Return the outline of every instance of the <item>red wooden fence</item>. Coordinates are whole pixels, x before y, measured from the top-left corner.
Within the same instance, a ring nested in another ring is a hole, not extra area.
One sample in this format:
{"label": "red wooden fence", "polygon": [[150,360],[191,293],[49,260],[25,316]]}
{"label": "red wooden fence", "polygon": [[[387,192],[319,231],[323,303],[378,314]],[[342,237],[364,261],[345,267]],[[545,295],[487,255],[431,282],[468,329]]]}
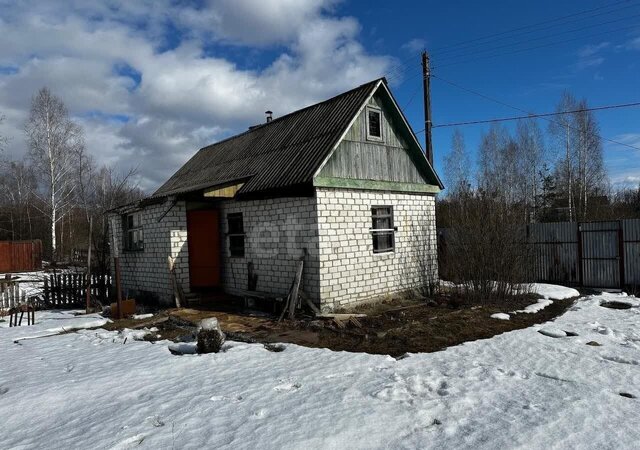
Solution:
{"label": "red wooden fence", "polygon": [[33,240],[31,241],[0,241],[0,272],[10,272],[23,271],[38,270],[42,268],[42,242],[39,240]]}

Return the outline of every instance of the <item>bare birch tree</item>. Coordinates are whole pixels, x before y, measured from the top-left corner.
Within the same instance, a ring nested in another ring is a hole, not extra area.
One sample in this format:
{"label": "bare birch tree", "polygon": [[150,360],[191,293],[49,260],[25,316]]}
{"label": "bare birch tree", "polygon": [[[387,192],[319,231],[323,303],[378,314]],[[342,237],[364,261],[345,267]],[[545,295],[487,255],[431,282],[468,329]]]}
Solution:
{"label": "bare birch tree", "polygon": [[583,98],[578,104],[577,110],[582,110],[574,115],[576,140],[576,160],[577,166],[575,170],[576,178],[576,186],[578,190],[577,212],[583,220],[587,220],[589,201],[589,197],[604,193],[607,183],[607,179],[603,156],[602,140],[599,135],[599,128],[592,111],[585,111],[588,107],[587,101]]}
{"label": "bare birch tree", "polygon": [[519,147],[505,128],[497,124],[492,124],[487,133],[482,136],[479,152],[479,161],[478,184],[480,189],[487,194],[497,198],[508,204],[513,204],[521,200],[518,194],[522,180],[522,166],[520,159]]}
{"label": "bare birch tree", "polygon": [[0,185],[2,205],[4,215],[8,216],[10,229],[8,230],[11,240],[31,239],[33,235],[31,211],[31,207],[33,203],[32,193],[37,184],[32,170],[30,166],[21,161],[10,161],[3,164],[0,174]]}
{"label": "bare birch tree", "polygon": [[29,118],[25,127],[29,148],[29,156],[41,185],[35,193],[46,206],[43,212],[47,217],[50,223],[51,253],[52,258],[56,258],[57,239],[56,228],[58,223],[63,220],[70,208],[76,186],[74,168],[77,162],[77,156],[84,145],[84,140],[82,128],[72,121],[62,100],[45,87],[41,89],[33,98]]}
{"label": "bare birch tree", "polygon": [[502,150],[505,148],[508,138],[506,134],[506,130],[499,125],[492,123],[488,131],[482,135],[479,150],[478,175],[478,187],[483,191],[488,193],[495,194],[501,189],[500,184],[502,175],[499,168]]}
{"label": "bare birch tree", "polygon": [[519,195],[523,203],[532,214],[536,216],[539,208],[538,201],[541,195],[544,178],[542,174],[546,159],[546,154],[543,135],[542,131],[534,119],[526,119],[518,122],[516,130],[516,141],[518,146],[519,156],[518,156],[520,167],[519,172],[522,177],[519,183],[521,191]]}
{"label": "bare birch tree", "polygon": [[454,197],[469,190],[471,184],[470,159],[466,149],[463,134],[456,128],[452,136],[451,150],[444,160],[444,167],[447,184],[447,189],[449,197]]}
{"label": "bare birch tree", "polygon": [[571,93],[565,92],[562,96],[556,111],[564,113],[552,122],[549,128],[549,132],[553,139],[557,157],[556,174],[562,194],[567,200],[569,220],[577,219],[586,220],[588,216],[589,197],[603,194],[607,179],[603,158],[602,140],[599,135],[599,129],[592,111],[585,111],[588,107],[586,100],[577,100]]}

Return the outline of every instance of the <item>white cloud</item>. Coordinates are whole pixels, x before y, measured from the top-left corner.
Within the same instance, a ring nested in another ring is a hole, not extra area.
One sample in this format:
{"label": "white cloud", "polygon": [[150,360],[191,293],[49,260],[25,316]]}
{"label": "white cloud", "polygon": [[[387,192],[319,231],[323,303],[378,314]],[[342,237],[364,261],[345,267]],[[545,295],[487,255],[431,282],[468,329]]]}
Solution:
{"label": "white cloud", "polygon": [[626,43],[624,47],[629,50],[640,50],[640,36],[630,40]]}
{"label": "white cloud", "polygon": [[602,42],[598,44],[592,44],[584,46],[577,51],[578,60],[574,67],[577,70],[582,70],[597,67],[601,65],[605,62],[605,58],[602,56],[602,52],[610,47],[610,42]]}
{"label": "white cloud", "polygon": [[610,42],[602,42],[598,44],[592,44],[584,46],[578,51],[578,56],[582,58],[587,58],[592,56],[600,52],[604,49],[610,47]]}
{"label": "white cloud", "polygon": [[426,41],[423,39],[419,38],[415,38],[410,40],[402,45],[402,49],[403,49],[411,53],[415,53],[424,50],[426,46]]}
{"label": "white cloud", "polygon": [[[138,165],[143,188],[154,189],[200,147],[264,119],[264,110],[270,109],[281,115],[382,75],[392,62],[390,57],[371,55],[359,42],[360,25],[354,18],[331,15],[335,0],[212,0],[200,6],[179,7],[171,0],[88,2],[77,0],[66,2],[37,1],[7,2],[0,1],[3,44],[0,48],[0,66],[15,67],[14,73],[0,73],[0,110],[7,118],[2,131],[13,138],[8,150],[15,155],[24,154],[25,146],[22,130],[31,97],[44,84],[63,98],[72,113],[85,127],[89,151],[101,162],[125,169]],[[257,57],[272,59],[240,67],[229,55],[244,51],[252,59],[257,48],[265,48]],[[129,72],[140,74],[139,84],[131,78]]]}

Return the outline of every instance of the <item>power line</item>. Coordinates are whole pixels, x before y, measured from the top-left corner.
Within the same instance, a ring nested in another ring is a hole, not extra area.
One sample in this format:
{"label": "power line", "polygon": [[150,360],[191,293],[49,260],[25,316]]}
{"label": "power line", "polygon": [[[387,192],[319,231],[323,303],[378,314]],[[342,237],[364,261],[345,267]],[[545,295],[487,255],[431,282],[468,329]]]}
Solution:
{"label": "power line", "polygon": [[416,56],[412,56],[410,60],[408,59],[406,60],[407,62],[398,65],[394,68],[389,69],[386,73],[387,79],[399,78],[410,68],[419,65],[418,58],[419,54]]}
{"label": "power line", "polygon": [[470,125],[509,121],[532,118],[539,118],[562,115],[584,112],[605,110],[622,108],[640,106],[640,102],[633,102],[635,103],[630,103],[589,108],[585,108],[573,110],[549,113],[532,114],[517,116],[499,118],[480,120],[460,122],[450,123],[437,125],[433,125],[432,128],[437,128]]}
{"label": "power line", "polygon": [[479,57],[480,58],[463,59],[459,61],[455,61],[450,63],[436,65],[433,69],[446,67],[454,65],[467,63],[479,60],[484,60],[497,57],[520,53],[532,50],[560,45],[588,38],[634,29],[638,29],[638,23],[630,26],[593,34],[582,36],[576,38],[559,41],[545,44],[516,50],[509,52],[490,55]]}
{"label": "power line", "polygon": [[[588,29],[625,21],[639,17],[640,17],[640,14],[634,14],[636,15],[628,16],[594,24],[587,25],[582,27],[547,35],[509,43],[502,45],[483,49],[479,49],[472,53],[464,53],[456,55],[450,55],[443,58],[437,58],[439,62],[443,60],[445,61],[459,58],[463,58],[472,55],[476,56],[480,53],[489,52],[501,49],[520,45],[564,35],[574,33]],[[619,31],[617,30],[608,30],[611,31]]]}
{"label": "power line", "polygon": [[412,102],[416,97],[419,92],[421,91],[422,87],[420,84],[416,89],[411,95],[409,99],[404,106],[403,109],[407,109],[407,108]]}
{"label": "power line", "polygon": [[[490,101],[501,105],[521,112],[527,114],[527,116],[536,115],[534,113],[493,98],[474,90],[466,88],[460,85],[440,77],[431,73],[431,77],[435,78],[459,89],[483,98]],[[591,134],[603,140],[623,146],[635,149],[636,150],[640,150],[640,148],[635,146],[607,138],[596,133],[591,132]],[[581,131],[567,124],[561,123],[546,117],[540,117],[544,120],[557,125],[565,126],[576,131]],[[418,133],[426,131],[424,129],[418,132]]]}
{"label": "power line", "polygon": [[[577,15],[566,16],[559,19],[555,19],[540,23],[535,26],[523,27],[511,31],[517,31],[521,29],[532,28],[532,29],[497,39],[479,38],[463,42],[467,45],[451,45],[452,48],[442,47],[439,49],[433,49],[434,54],[441,55],[447,53],[481,45],[485,45],[495,41],[499,42],[508,39],[558,27],[572,23],[579,22],[601,16],[619,12],[623,10],[637,6],[638,5],[634,2],[623,7],[572,20],[565,21],[564,19],[574,17]],[[597,26],[605,24],[610,22],[606,22],[598,24],[593,24],[588,27]],[[497,36],[512,33],[510,32],[504,32],[492,36]],[[546,24],[561,21],[563,22],[550,25]],[[540,28],[539,25],[548,25]],[[621,19],[627,19],[630,17],[625,17]],[[627,1],[620,3],[629,3]],[[594,10],[590,10],[586,12],[591,12]],[[603,8],[595,8],[598,10]]]}
{"label": "power line", "polygon": [[624,0],[595,8],[589,9],[543,21],[532,24],[514,28],[500,32],[478,37],[460,42],[433,49],[434,52],[456,46],[490,38],[505,35],[513,32],[536,27],[563,20],[569,18],[575,17],[599,10],[605,9],[625,3],[628,3],[632,0]]}
{"label": "power line", "polygon": [[[636,0],[623,0],[598,7],[580,11],[570,14],[539,22],[506,30],[501,32],[486,35],[433,49],[429,52],[437,60],[441,50],[445,50],[444,53],[462,49],[463,44],[474,43],[474,45],[485,45],[489,42],[482,42],[488,39],[503,36],[510,38],[514,36],[504,36],[522,30],[534,29],[523,33],[518,33],[515,36],[525,34],[550,28],[550,27],[539,28],[541,25],[545,25],[556,22],[561,22],[565,20],[585,15],[597,11],[613,8],[622,4],[628,4],[623,7],[576,19],[567,23],[576,22],[606,14],[610,14],[637,5]],[[419,56],[421,50],[402,60],[398,63],[387,70],[387,78],[399,77],[405,72],[410,61]],[[554,25],[559,27],[562,23]]]}

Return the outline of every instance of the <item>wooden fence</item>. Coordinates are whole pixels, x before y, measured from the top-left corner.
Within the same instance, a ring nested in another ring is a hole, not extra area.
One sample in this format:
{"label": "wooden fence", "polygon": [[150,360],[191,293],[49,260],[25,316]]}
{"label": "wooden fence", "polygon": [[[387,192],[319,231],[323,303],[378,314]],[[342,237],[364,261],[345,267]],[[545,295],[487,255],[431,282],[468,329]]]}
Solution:
{"label": "wooden fence", "polygon": [[30,241],[0,241],[0,272],[12,272],[37,270],[42,268],[42,242],[39,240],[34,240]]}
{"label": "wooden fence", "polygon": [[16,307],[21,304],[25,304],[28,300],[25,292],[20,291],[18,283],[11,281],[0,281],[0,315],[7,313],[9,309]]}
{"label": "wooden fence", "polygon": [[[80,273],[65,273],[61,274],[51,275],[44,279],[44,302],[47,307],[52,308],[82,308],[86,306],[87,275]],[[90,293],[92,298],[103,304],[106,304],[111,294],[111,277],[108,275],[95,275],[91,275]]]}

